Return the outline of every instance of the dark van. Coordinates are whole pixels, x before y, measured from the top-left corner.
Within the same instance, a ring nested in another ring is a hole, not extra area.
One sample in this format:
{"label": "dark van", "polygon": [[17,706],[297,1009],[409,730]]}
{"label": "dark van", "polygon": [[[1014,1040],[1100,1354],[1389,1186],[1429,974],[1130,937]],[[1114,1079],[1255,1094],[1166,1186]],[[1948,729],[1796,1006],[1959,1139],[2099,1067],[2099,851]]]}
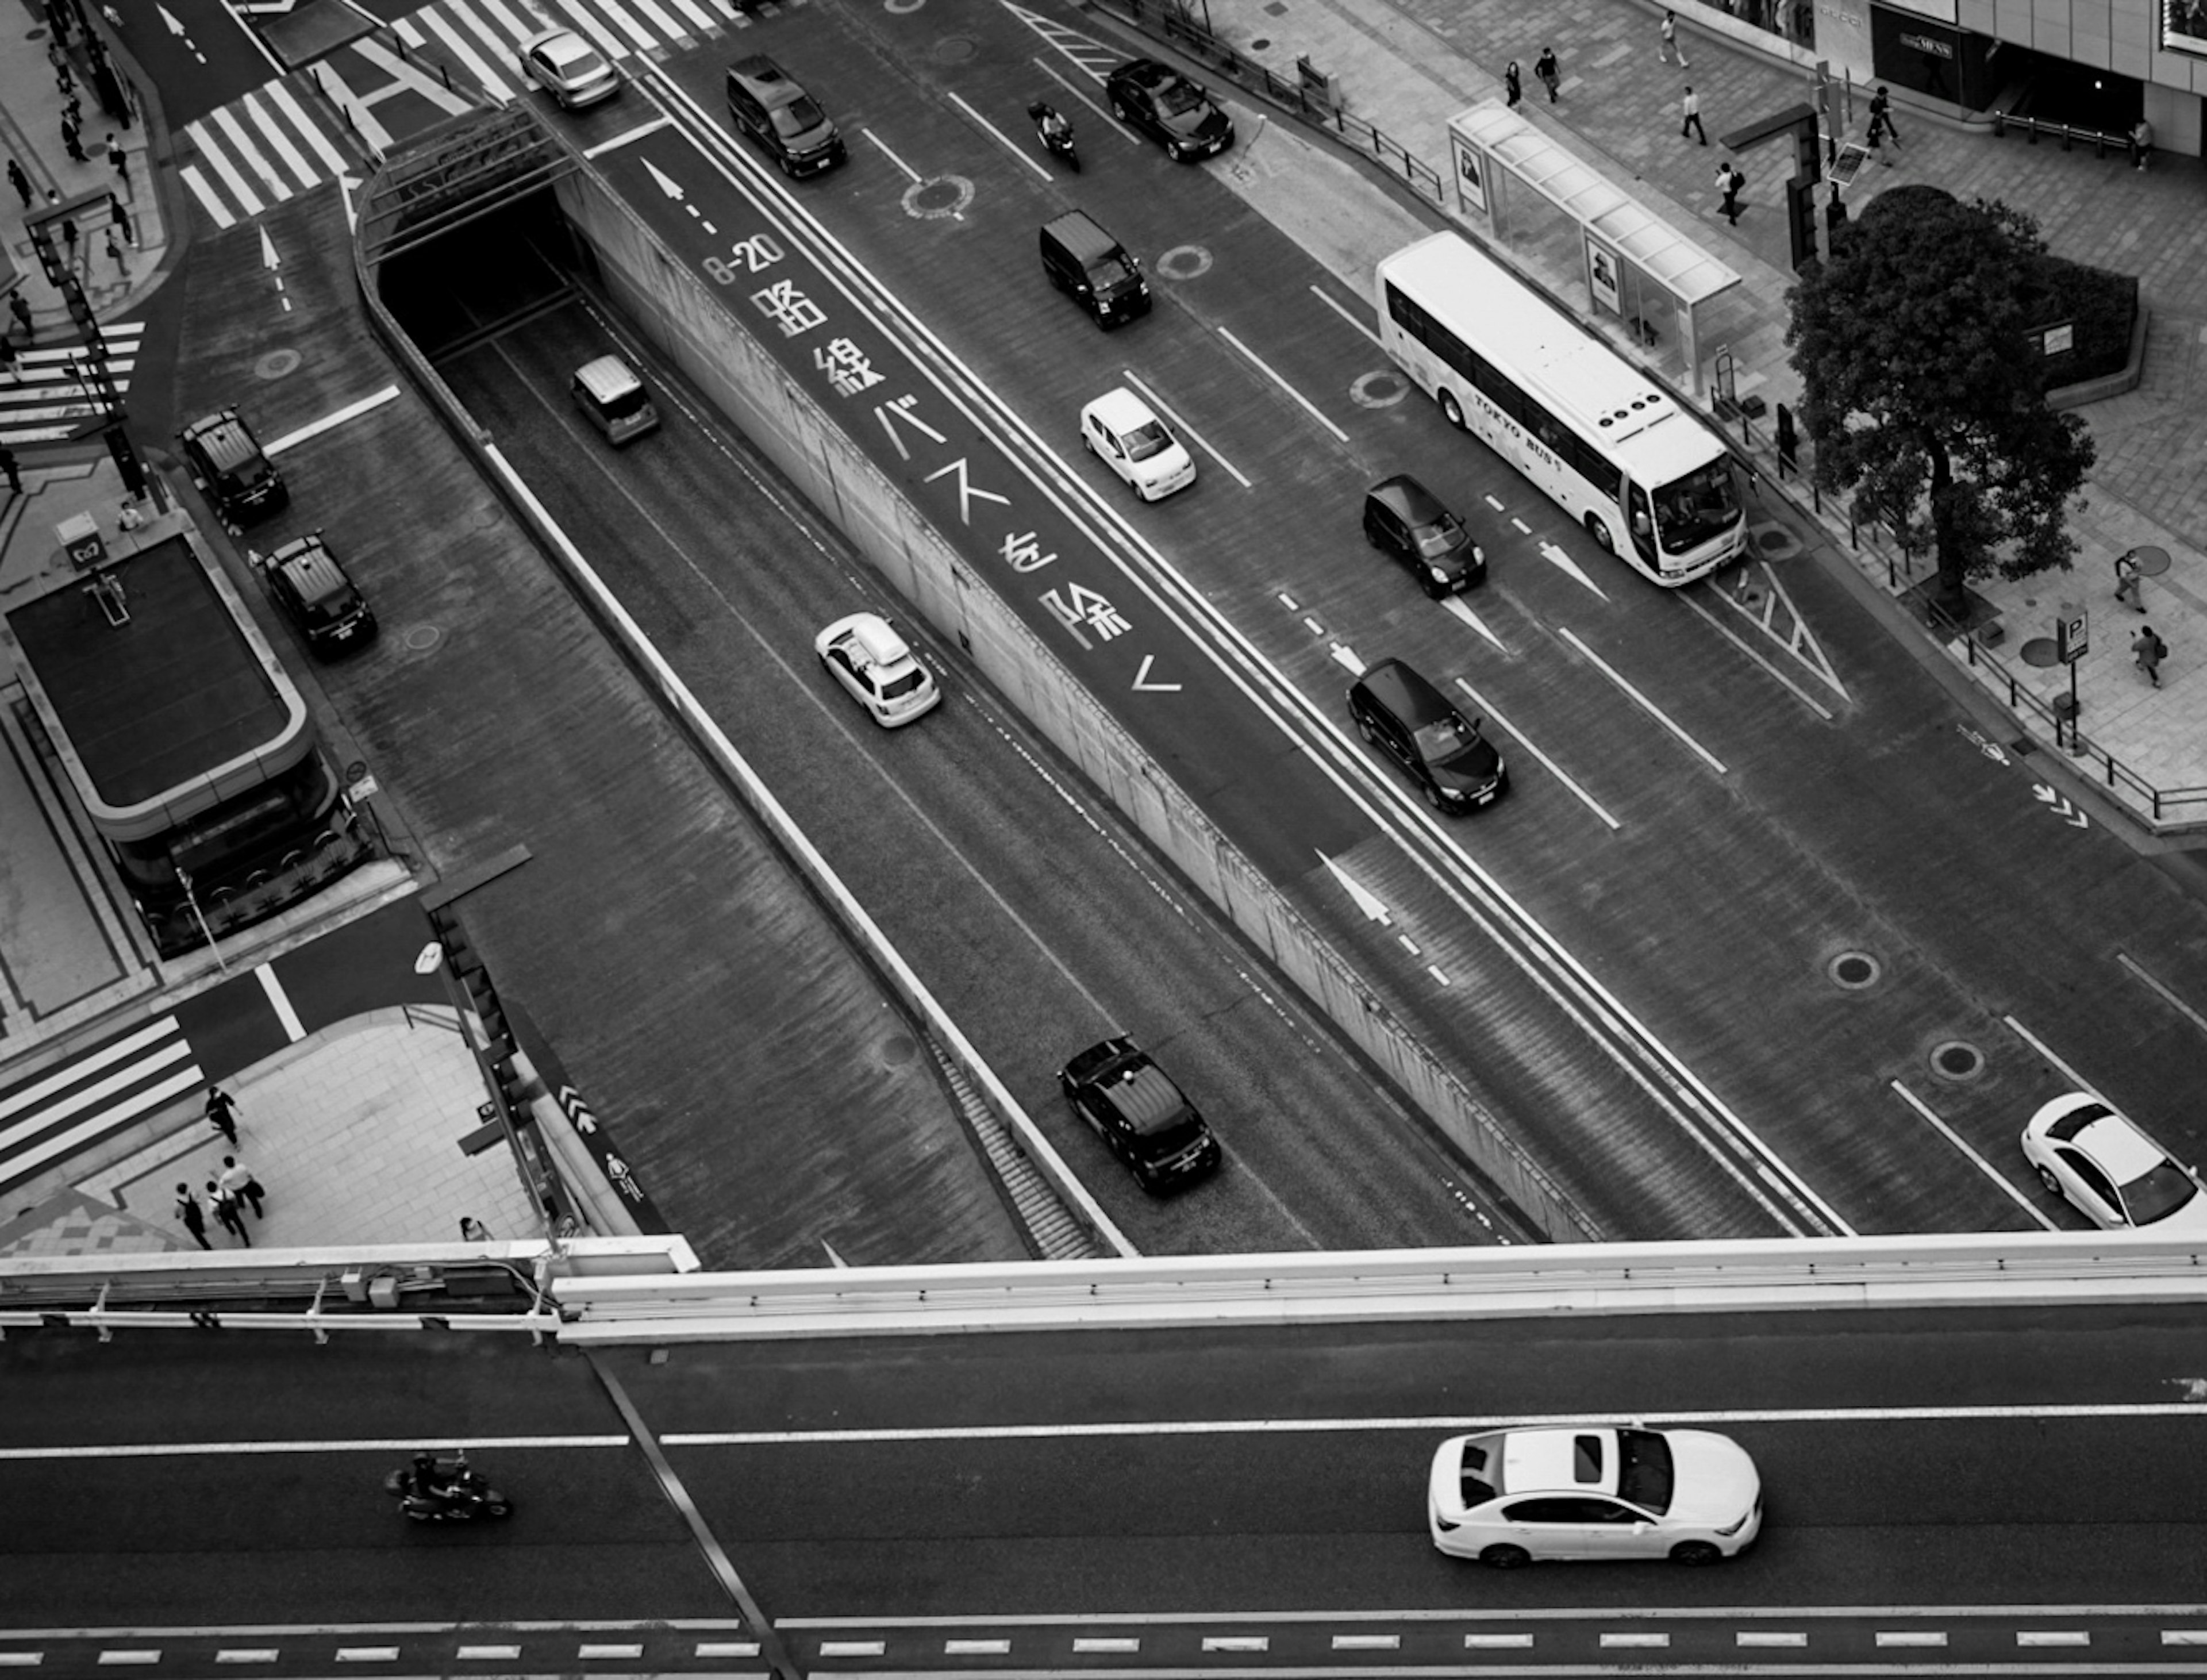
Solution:
{"label": "dark van", "polygon": [[1498,750],[1480,734],[1479,720],[1468,720],[1435,686],[1406,662],[1391,659],[1374,663],[1349,691],[1349,709],[1361,736],[1401,765],[1438,811],[1459,814],[1493,802],[1507,787],[1506,768]]}
{"label": "dark van", "polygon": [[1482,582],[1486,569],[1483,552],[1459,518],[1415,478],[1400,474],[1373,486],[1366,497],[1362,527],[1368,541],[1414,574],[1431,598],[1438,600]]}
{"label": "dark van", "polygon": [[1115,239],[1085,212],[1073,210],[1043,225],[1039,232],[1039,250],[1044,272],[1056,289],[1069,293],[1105,328],[1151,312],[1151,291],[1137,262]]}
{"label": "dark van", "polygon": [[228,407],[186,426],[178,435],[184,458],[221,518],[238,525],[286,505],[290,498],[283,479],[235,408]]}
{"label": "dark van", "polygon": [[846,146],[836,126],[817,101],[768,55],[753,54],[733,63],[727,71],[726,93],[733,120],[790,176],[799,177],[822,172],[846,160]]}

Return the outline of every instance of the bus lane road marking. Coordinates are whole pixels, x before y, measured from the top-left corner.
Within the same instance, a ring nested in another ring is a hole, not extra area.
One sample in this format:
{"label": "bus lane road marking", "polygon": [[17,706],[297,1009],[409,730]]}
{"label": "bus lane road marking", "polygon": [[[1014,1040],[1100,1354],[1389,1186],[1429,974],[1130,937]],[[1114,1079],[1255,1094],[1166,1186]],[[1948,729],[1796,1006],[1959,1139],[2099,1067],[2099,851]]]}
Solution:
{"label": "bus lane road marking", "polygon": [[1703,747],[1681,726],[1666,714],[1612,667],[1600,658],[1572,631],[1564,627],[1557,632],[1654,720],[1719,774],[1729,774],[1726,764]]}
{"label": "bus lane road marking", "polygon": [[1223,326],[1217,329],[1220,337],[1277,385],[1280,390],[1299,405],[1339,442],[1346,445],[1349,440],[1347,433],[1326,416],[1308,399],[1231,332]]}
{"label": "bus lane road marking", "polygon": [[1486,716],[1491,717],[1498,726],[1508,732],[1525,750],[1614,833],[1621,828],[1621,823],[1572,778],[1534,744],[1524,732],[1510,720],[1467,680],[1458,676],[1453,681]]}
{"label": "bus lane road marking", "polygon": [[1236,480],[1245,490],[1253,488],[1251,481],[1150,386],[1130,370],[1122,368],[1122,377],[1153,407],[1165,415],[1176,430],[1193,440],[1224,470]]}
{"label": "bus lane road marking", "polygon": [[1939,1132],[1953,1147],[1975,1164],[1992,1182],[2046,1229],[2055,1230],[2065,1229],[2049,1218],[2034,1202],[2025,1196],[2013,1184],[1961,1137],[1900,1080],[1891,1080],[1888,1086],[1923,1120]]}
{"label": "bus lane road marking", "polygon": [[1046,184],[1055,184],[1055,177],[1022,147],[1008,136],[967,101],[954,92],[946,92],[946,98],[957,106],[974,123],[991,136],[1020,163],[1031,170]]}

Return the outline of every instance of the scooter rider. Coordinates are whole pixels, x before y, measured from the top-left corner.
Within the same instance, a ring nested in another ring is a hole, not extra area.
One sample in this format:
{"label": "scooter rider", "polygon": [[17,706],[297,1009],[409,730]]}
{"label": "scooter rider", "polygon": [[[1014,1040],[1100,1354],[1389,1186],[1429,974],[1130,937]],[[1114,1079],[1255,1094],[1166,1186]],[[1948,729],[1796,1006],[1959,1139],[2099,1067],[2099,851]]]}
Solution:
{"label": "scooter rider", "polygon": [[1045,145],[1054,149],[1071,146],[1073,137],[1071,125],[1068,120],[1046,102],[1038,100],[1030,104],[1027,111]]}

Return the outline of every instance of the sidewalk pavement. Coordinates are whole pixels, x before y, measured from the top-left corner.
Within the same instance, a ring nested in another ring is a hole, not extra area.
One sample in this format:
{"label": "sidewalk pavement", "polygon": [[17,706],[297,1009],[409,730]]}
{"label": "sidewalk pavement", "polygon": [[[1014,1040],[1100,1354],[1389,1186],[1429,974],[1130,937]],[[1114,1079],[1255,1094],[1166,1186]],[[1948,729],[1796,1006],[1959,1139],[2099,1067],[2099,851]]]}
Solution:
{"label": "sidewalk pavement", "polygon": [[[2134,392],[2078,410],[2099,446],[2084,507],[2071,521],[2080,550],[2072,571],[1971,586],[2002,618],[2005,639],[1970,668],[2005,703],[2009,678],[2048,703],[2069,691],[2066,669],[2035,670],[2019,656],[2025,641],[2050,635],[2057,606],[2072,601],[2093,610],[2092,647],[2076,673],[2085,741],[2164,792],[2192,788],[2199,803],[2168,809],[2162,829],[2207,825],[2207,176],[2198,160],[2162,152],[2144,174],[2120,157],[2003,138],[1897,92],[1893,109],[1903,142],[1858,175],[1845,195],[1853,215],[1891,184],[1928,182],[1967,199],[1999,199],[2036,217],[2054,254],[2140,275],[2143,306],[2151,313],[2142,385]],[[1449,179],[1448,118],[1476,104],[1502,99],[1502,69],[1514,58],[1525,72],[1522,116],[1743,276],[1743,284],[1715,308],[1705,354],[1727,344],[1738,361],[1737,395],[1798,408],[1799,385],[1785,358],[1786,294],[1792,280],[1781,188],[1791,164],[1783,142],[1768,143],[1738,159],[1749,180],[1737,229],[1720,217],[1714,168],[1724,150],[1682,137],[1679,99],[1690,82],[1712,137],[1810,98],[1806,75],[1791,64],[1696,28],[1711,9],[1691,0],[1676,6],[1686,68],[1659,59],[1660,7],[1638,0],[1558,0],[1529,11],[1517,0],[1205,0],[1211,27],[1235,49],[1293,83],[1301,57],[1332,79],[1348,108]],[[1582,315],[1589,313],[1574,242],[1546,246],[1529,233],[1506,254]],[[2172,569],[2144,587],[2144,618],[2113,600],[2114,556],[2142,544],[2169,552]],[[1894,595],[1930,575],[1924,556],[1911,570],[1866,534],[1855,559],[1865,575]],[[2173,649],[2156,688],[2132,662],[2131,639],[2148,622]],[[1547,45],[1561,59],[1560,99],[1551,105],[1530,69]],[[2051,746],[2052,726],[2028,705],[2015,708],[2028,733]],[[1774,475],[1768,414],[1757,425],[1758,458]],[[1867,88],[1858,88],[1848,134],[1858,140],[1867,122]],[[1827,505],[1824,520],[1843,550],[1849,541],[1843,512]],[[2123,804],[2154,827],[2148,801],[2121,787]],[[2084,762],[2078,771],[2105,786],[2105,765]],[[1374,248],[1355,280],[1368,296]],[[1808,509],[1808,487],[1796,476],[1789,488]]]}
{"label": "sidewalk pavement", "polygon": [[232,1154],[250,1169],[265,1188],[262,1218],[246,1217],[253,1247],[264,1249],[456,1241],[463,1217],[476,1219],[501,1241],[541,1235],[541,1221],[505,1147],[464,1156],[458,1141],[477,1128],[482,1080],[449,1007],[375,1010],[314,1033],[221,1084],[234,1099],[240,1143],[233,1148],[206,1120],[200,1091],[164,1109],[155,1140],[40,1205],[0,1223],[0,1258],[178,1251],[195,1247],[176,1217],[176,1185],[188,1182],[207,1211],[207,1240],[216,1250],[242,1247],[213,1220],[205,1186]]}
{"label": "sidewalk pavement", "polygon": [[[98,104],[81,36],[74,33],[68,60],[81,112],[81,146],[87,162],[72,159],[64,146],[61,123],[66,102],[48,55],[53,31],[41,23],[11,39],[0,55],[0,151],[21,164],[33,189],[33,210],[43,206],[50,191],[64,200],[93,189],[117,194],[130,221],[133,241],[117,241],[123,254],[119,264],[106,254],[103,233],[89,229],[77,247],[74,266],[96,315],[105,322],[129,313],[159,284],[172,242],[148,146],[149,125],[142,111],[129,127],[112,120]],[[23,229],[24,206],[18,194],[0,180],[0,227],[4,227],[34,327],[29,343],[41,347],[79,339],[58,293],[47,283]],[[106,156],[105,143],[111,132],[124,149],[127,175],[119,177]],[[11,318],[5,322],[16,350],[27,347],[23,330]]]}

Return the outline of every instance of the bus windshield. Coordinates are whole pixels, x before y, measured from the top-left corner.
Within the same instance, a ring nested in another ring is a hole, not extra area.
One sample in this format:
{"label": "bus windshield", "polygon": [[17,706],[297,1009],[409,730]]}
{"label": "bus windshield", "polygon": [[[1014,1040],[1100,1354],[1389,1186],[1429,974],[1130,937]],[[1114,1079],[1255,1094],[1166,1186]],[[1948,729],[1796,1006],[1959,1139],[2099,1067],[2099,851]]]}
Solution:
{"label": "bus windshield", "polygon": [[1684,554],[1730,532],[1739,522],[1742,511],[1728,460],[1720,458],[1655,491],[1653,497],[1661,546],[1668,553]]}

